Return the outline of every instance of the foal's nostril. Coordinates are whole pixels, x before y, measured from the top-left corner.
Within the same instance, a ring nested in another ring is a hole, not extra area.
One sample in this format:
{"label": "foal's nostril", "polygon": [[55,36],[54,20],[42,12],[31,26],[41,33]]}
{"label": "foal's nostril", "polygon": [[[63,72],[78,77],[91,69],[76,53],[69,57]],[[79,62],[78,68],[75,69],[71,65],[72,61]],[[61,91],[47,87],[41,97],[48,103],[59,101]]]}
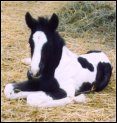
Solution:
{"label": "foal's nostril", "polygon": [[38,71],[37,74],[34,76],[33,74],[30,69],[29,71],[28,69],[27,76],[29,80],[34,79],[36,79],[40,77],[40,73]]}

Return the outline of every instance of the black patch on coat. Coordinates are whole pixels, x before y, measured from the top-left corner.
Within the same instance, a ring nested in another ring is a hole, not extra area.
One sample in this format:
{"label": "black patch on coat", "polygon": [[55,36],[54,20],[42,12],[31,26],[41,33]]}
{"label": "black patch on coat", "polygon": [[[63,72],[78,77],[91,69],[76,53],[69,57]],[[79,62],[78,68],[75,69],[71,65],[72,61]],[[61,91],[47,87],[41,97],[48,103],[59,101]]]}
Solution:
{"label": "black patch on coat", "polygon": [[75,96],[76,96],[82,93],[87,93],[91,91],[93,84],[94,83],[85,82],[81,85],[80,89],[75,92]]}
{"label": "black patch on coat", "polygon": [[89,51],[85,54],[94,53],[100,53],[102,51],[95,50],[91,50]]}
{"label": "black patch on coat", "polygon": [[80,88],[80,90],[81,92],[90,90],[92,86],[92,84],[88,82],[84,82]]}
{"label": "black patch on coat", "polygon": [[95,84],[95,89],[96,87],[95,91],[100,91],[104,89],[108,84],[109,83],[112,72],[112,67],[110,63],[100,62],[99,62],[97,66],[97,72]]}
{"label": "black patch on coat", "polygon": [[81,65],[83,68],[87,68],[88,69],[92,72],[94,71],[94,67],[93,66],[90,62],[86,61],[88,60],[82,57],[80,57],[79,56],[78,61]]}
{"label": "black patch on coat", "polygon": [[67,97],[67,95],[65,91],[63,89],[59,88],[59,89],[53,92],[47,92],[45,93],[54,99],[52,100],[55,100]]}

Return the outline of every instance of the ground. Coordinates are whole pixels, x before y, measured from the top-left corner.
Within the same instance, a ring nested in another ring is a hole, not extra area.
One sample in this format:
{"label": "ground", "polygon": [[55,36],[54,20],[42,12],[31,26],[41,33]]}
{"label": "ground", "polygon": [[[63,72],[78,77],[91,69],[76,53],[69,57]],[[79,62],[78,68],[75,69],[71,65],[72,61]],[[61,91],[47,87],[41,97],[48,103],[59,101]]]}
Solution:
{"label": "ground", "polygon": [[23,121],[78,121],[116,121],[115,115],[116,111],[116,98],[115,100],[116,94],[116,69],[115,65],[116,61],[116,53],[115,48],[104,44],[100,44],[100,38],[94,39],[91,42],[89,41],[88,37],[85,36],[81,38],[74,38],[67,32],[62,32],[61,34],[64,38],[68,47],[76,54],[81,54],[94,49],[103,50],[107,54],[111,61],[113,66],[113,71],[112,75],[111,80],[107,88],[102,91],[98,93],[94,93],[86,94],[87,100],[85,104],[70,104],[63,107],[45,108],[36,108],[30,107],[26,105],[26,100],[22,99],[16,100],[10,100],[6,99],[3,92],[5,85],[13,81],[19,81],[26,80],[26,76],[27,70],[30,67],[25,65],[21,62],[22,59],[30,56],[29,49],[28,40],[30,32],[25,23],[24,17],[26,12],[29,11],[34,17],[41,16],[51,16],[53,12],[59,11],[67,2],[42,2],[28,1],[22,2],[2,1],[1,14],[2,21],[1,28],[1,56],[2,54],[1,63],[1,100],[1,121],[5,122],[6,121],[16,121],[14,122]]}

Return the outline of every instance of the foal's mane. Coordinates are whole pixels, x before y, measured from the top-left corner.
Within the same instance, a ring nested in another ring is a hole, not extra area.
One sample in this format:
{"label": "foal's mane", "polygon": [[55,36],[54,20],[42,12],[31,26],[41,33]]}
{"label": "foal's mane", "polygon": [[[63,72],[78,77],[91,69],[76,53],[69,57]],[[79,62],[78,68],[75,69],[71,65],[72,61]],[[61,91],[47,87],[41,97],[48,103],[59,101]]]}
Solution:
{"label": "foal's mane", "polygon": [[40,25],[44,26],[48,24],[49,20],[47,17],[38,17],[38,20],[37,20]]}

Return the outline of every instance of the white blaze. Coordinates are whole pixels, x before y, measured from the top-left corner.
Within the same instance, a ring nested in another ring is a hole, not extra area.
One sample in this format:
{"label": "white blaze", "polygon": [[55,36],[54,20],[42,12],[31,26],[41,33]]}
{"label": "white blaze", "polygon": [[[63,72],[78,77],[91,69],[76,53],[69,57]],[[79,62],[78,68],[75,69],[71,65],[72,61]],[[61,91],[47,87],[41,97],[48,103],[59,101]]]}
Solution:
{"label": "white blaze", "polygon": [[43,33],[45,32],[39,31],[35,32],[33,35],[34,47],[34,51],[31,62],[31,71],[33,74],[33,76],[35,76],[39,70],[39,65],[41,58],[41,51],[43,46],[47,41],[46,35]]}

